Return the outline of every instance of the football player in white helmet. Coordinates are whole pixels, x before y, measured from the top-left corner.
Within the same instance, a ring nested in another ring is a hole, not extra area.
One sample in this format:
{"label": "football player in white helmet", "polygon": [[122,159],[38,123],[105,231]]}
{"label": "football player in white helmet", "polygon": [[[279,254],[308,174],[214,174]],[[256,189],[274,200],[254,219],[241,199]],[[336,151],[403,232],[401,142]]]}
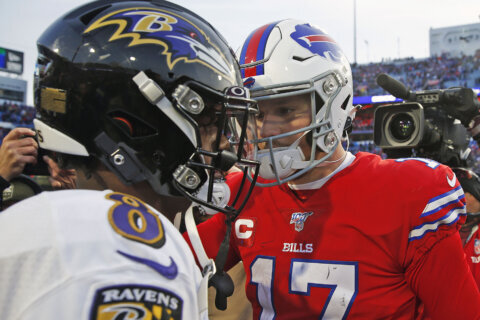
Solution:
{"label": "football player in white helmet", "polygon": [[[352,105],[352,81],[349,64],[338,44],[324,31],[307,22],[295,20],[285,20],[271,23],[255,29],[245,41],[239,58],[244,74],[244,82],[258,101],[259,115],[256,119],[256,137],[250,137],[255,145],[252,155],[261,161],[260,173],[262,186],[257,183],[247,204],[231,224],[230,251],[225,255],[219,248],[219,242],[225,231],[225,215],[218,214],[198,225],[198,231],[207,255],[224,261],[226,271],[242,260],[246,276],[246,294],[252,305],[254,319],[414,319],[421,308],[433,319],[480,319],[479,292],[465,259],[458,231],[465,220],[465,198],[460,185],[450,168],[428,159],[383,159],[375,154],[359,152],[354,155],[343,148],[341,141],[354,116],[355,109]],[[232,191],[236,190],[242,177],[233,172],[226,177]]]}
{"label": "football player in white helmet", "polygon": [[[253,156],[261,161],[260,176],[265,179],[274,181],[262,185],[280,184],[297,178],[314,168],[333,161],[339,161],[346,155],[341,150],[341,143],[345,130],[351,126],[356,110],[352,105],[353,95],[352,75],[349,63],[339,46],[330,36],[320,29],[314,29],[310,25],[290,20],[267,26],[263,29],[251,34],[244,44],[239,55],[244,85],[250,89],[252,96],[261,101],[262,109],[257,121],[262,125],[258,128],[269,132],[260,132],[254,141],[256,147]],[[298,107],[297,98],[301,101],[302,108]],[[288,131],[288,126],[294,127]],[[301,119],[302,123],[294,120]]]}
{"label": "football player in white helmet", "polygon": [[[229,213],[238,211],[241,206],[219,207],[211,200],[213,180],[234,165],[244,168],[255,163],[241,158],[249,112],[256,112],[255,105],[248,97],[248,91],[243,89],[239,67],[232,52],[221,35],[205,19],[182,7],[164,0],[116,1],[101,0],[86,4],[66,13],[45,30],[37,42],[38,54],[34,85],[36,116],[34,121],[39,147],[48,151],[61,168],[72,168],[78,171],[77,189],[45,192],[20,202],[0,214],[0,307],[2,319],[207,319],[207,283],[215,268],[200,272],[185,241],[170,221],[179,209],[187,207],[192,200]],[[206,196],[196,198],[203,186],[207,186]]]}

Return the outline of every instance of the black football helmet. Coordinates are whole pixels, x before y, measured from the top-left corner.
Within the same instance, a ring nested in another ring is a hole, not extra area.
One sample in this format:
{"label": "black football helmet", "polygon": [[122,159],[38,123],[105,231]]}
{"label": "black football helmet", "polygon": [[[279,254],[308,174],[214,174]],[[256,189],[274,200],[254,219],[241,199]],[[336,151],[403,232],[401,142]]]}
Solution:
{"label": "black football helmet", "polygon": [[[60,154],[60,161],[86,161],[91,157],[99,159],[125,183],[129,184],[146,180],[158,194],[173,196],[184,195],[197,202],[219,211],[233,211],[233,207],[216,206],[212,201],[213,180],[219,171],[224,172],[235,164],[245,168],[257,163],[243,159],[247,122],[251,113],[257,112],[254,101],[250,100],[248,90],[243,88],[239,68],[233,53],[221,35],[207,22],[196,14],[178,5],[159,0],[149,1],[109,1],[103,0],[89,3],[66,14],[51,25],[38,39],[38,58],[35,73],[34,93],[37,115],[34,121],[40,147]],[[217,124],[216,140],[202,145],[201,130],[213,123]],[[196,197],[201,187],[209,189],[207,199]],[[221,149],[223,136],[227,136],[230,143],[226,150]]]}

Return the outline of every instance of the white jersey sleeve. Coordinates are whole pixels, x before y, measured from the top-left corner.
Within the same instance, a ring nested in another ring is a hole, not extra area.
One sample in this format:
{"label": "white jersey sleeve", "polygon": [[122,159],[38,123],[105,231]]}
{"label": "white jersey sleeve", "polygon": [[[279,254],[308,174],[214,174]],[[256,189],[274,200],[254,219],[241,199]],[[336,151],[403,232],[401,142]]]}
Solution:
{"label": "white jersey sleeve", "polygon": [[189,248],[181,235],[165,217],[138,199],[129,195],[107,191],[65,190],[66,191],[45,192],[21,202],[0,213],[0,308],[3,319],[63,319],[200,319],[197,294],[202,277]]}

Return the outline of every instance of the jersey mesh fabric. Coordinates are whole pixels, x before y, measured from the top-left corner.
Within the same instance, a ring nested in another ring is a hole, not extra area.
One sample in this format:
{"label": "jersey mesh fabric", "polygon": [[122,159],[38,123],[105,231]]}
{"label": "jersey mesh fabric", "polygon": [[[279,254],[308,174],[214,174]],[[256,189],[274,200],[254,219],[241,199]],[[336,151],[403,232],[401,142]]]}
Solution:
{"label": "jersey mesh fabric", "polygon": [[[356,319],[374,319],[381,318],[412,319],[416,314],[418,294],[421,290],[427,307],[441,309],[435,302],[438,282],[430,282],[416,293],[411,288],[417,284],[428,254],[440,243],[450,238],[461,254],[457,230],[465,219],[464,196],[458,182],[453,179],[453,172],[447,167],[425,159],[385,160],[372,154],[358,153],[355,160],[317,190],[293,190],[286,185],[267,188],[256,188],[249,202],[233,224],[231,246],[226,266],[231,267],[239,260],[243,261],[247,277],[247,295],[253,306],[254,318],[305,319],[326,317]],[[216,215],[199,226],[199,232],[208,254],[214,257],[225,229],[224,215]],[[463,272],[467,266],[465,261],[460,261]],[[234,178],[229,181],[233,189],[236,182]]]}
{"label": "jersey mesh fabric", "polygon": [[[3,319],[88,319],[92,311],[96,290],[111,286],[127,285],[159,288],[180,297],[183,302],[183,314],[185,318],[198,319],[197,292],[201,277],[188,247],[179,233],[167,219],[160,215],[166,240],[161,248],[155,249],[137,241],[132,241],[115,232],[108,221],[107,213],[114,207],[114,202],[104,197],[112,191],[73,191],[45,192],[37,196],[18,203],[0,214],[0,287],[0,307]],[[178,267],[178,273],[174,279],[168,279],[146,264],[133,261],[118,253],[123,252],[167,266],[173,262]]]}

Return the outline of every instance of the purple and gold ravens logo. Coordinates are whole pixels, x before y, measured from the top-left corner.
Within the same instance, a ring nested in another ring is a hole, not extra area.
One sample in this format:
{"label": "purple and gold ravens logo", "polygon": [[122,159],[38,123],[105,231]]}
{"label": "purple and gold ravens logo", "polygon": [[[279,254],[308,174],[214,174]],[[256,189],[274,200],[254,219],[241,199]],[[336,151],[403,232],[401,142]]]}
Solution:
{"label": "purple and gold ravens logo", "polygon": [[170,70],[180,61],[187,63],[200,63],[230,80],[233,72],[233,68],[227,60],[222,52],[209,38],[204,31],[192,22],[176,14],[166,10],[149,8],[135,7],[115,11],[102,16],[94,21],[83,33],[86,34],[98,29],[113,25],[118,26],[109,39],[110,42],[125,38],[130,40],[129,47],[148,44],[160,45],[165,49],[161,53],[167,57],[167,63]]}
{"label": "purple and gold ravens logo", "polygon": [[90,303],[90,320],[108,320],[131,319],[147,319],[156,320],[165,319],[178,320],[182,319],[184,304],[182,297],[174,292],[155,286],[140,284],[120,284],[112,286],[99,288],[95,293],[93,299]]}
{"label": "purple and gold ravens logo", "polygon": [[340,62],[344,54],[341,49],[336,42],[325,33],[319,29],[315,28],[308,24],[304,24],[300,25],[295,26],[296,31],[291,34],[292,39],[296,41],[300,45],[313,53],[326,58],[330,57],[333,61]]}

